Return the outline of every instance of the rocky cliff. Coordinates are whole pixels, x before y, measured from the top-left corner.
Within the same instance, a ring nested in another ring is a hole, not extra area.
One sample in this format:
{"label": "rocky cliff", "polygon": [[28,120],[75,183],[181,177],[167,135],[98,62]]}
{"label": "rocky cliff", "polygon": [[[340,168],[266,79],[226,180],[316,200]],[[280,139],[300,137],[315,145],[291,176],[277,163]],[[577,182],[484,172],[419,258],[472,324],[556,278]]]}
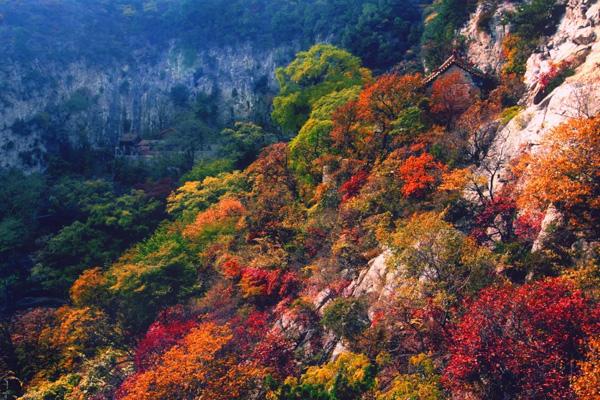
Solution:
{"label": "rocky cliff", "polygon": [[483,71],[493,74],[498,74],[501,69],[503,61],[502,48],[502,42],[510,28],[503,21],[503,15],[507,12],[514,10],[515,6],[511,1],[503,1],[498,4],[485,2],[481,2],[465,26],[461,29],[460,33],[465,39],[465,43],[469,59]]}
{"label": "rocky cliff", "polygon": [[[544,136],[550,134],[553,128],[571,118],[580,117],[590,117],[600,112],[600,23],[600,3],[595,0],[570,0],[565,2],[565,12],[554,34],[550,37],[544,38],[543,44],[536,49],[527,61],[524,79],[526,90],[519,103],[521,110],[508,124],[497,131],[489,154],[496,158],[493,162],[500,166],[499,170],[500,182],[510,162],[526,151],[534,153],[544,151],[540,145]],[[503,60],[502,49],[502,41],[511,26],[498,26],[502,13],[515,7],[511,2],[500,2],[492,16],[492,33],[482,32],[476,27],[485,9],[481,4],[461,33],[467,38],[468,56],[472,62],[484,70],[500,72]],[[543,227],[549,226],[561,217],[551,208],[544,219]],[[539,249],[544,232],[542,228],[542,235],[534,245],[534,249]]]}
{"label": "rocky cliff", "polygon": [[[519,115],[498,133],[494,146],[504,148],[501,153],[505,155],[507,162],[519,155],[523,149],[535,147],[543,136],[554,127],[570,118],[595,115],[600,109],[600,68],[600,3],[594,0],[571,0],[566,3],[566,11],[555,34],[544,41],[544,45],[537,49],[528,59],[525,80],[527,90],[520,103],[523,108]],[[495,24],[497,33],[491,35],[484,32],[478,32],[475,26],[482,11],[480,6],[463,31],[468,39],[469,59],[483,69],[499,71],[502,60],[501,44],[505,28]],[[541,82],[544,76],[560,68],[571,70],[571,75],[549,93],[544,93]],[[513,6],[509,1],[499,5],[493,17],[498,19],[500,14]]]}
{"label": "rocky cliff", "polygon": [[[600,109],[600,71],[598,67],[600,60],[600,5],[597,1],[583,0],[570,0],[567,5],[566,13],[556,33],[528,59],[525,80],[527,91],[522,101],[524,110],[500,132],[499,137],[507,141],[509,158],[516,156],[523,147],[535,146],[544,135],[557,125],[570,118],[595,115]],[[564,82],[549,93],[543,93],[540,81],[553,68],[568,68],[572,70],[572,76],[567,77]]]}
{"label": "rocky cliff", "polygon": [[22,66],[16,65],[0,68],[0,82],[3,82],[0,98],[0,166],[37,170],[44,168],[44,152],[57,141],[66,140],[72,143],[86,141],[95,146],[112,149],[123,133],[132,132],[143,135],[156,134],[167,127],[175,111],[170,90],[180,85],[188,89],[190,97],[203,92],[217,105],[219,123],[227,123],[235,119],[262,119],[269,113],[270,97],[276,89],[274,69],[290,60],[297,48],[291,45],[267,50],[257,50],[249,44],[232,47],[213,47],[194,51],[171,48],[154,61],[145,63],[142,57],[135,57],[138,61],[105,66],[91,65],[83,61],[62,65],[56,63]]}

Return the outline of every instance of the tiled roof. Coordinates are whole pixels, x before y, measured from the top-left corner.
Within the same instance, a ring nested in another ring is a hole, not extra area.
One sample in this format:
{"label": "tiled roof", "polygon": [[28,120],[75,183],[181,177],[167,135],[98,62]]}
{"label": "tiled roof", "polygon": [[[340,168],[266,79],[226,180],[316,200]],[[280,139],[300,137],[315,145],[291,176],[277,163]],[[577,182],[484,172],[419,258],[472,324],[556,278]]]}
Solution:
{"label": "tiled roof", "polygon": [[487,77],[482,72],[475,68],[472,64],[462,57],[455,50],[450,57],[423,80],[423,85],[426,86],[428,85],[438,77],[445,72],[452,66],[454,65],[462,69],[472,75],[481,78]]}
{"label": "tiled roof", "polygon": [[135,133],[126,133],[128,134],[124,134],[119,138],[119,142],[124,143],[134,143],[139,142],[141,138]]}

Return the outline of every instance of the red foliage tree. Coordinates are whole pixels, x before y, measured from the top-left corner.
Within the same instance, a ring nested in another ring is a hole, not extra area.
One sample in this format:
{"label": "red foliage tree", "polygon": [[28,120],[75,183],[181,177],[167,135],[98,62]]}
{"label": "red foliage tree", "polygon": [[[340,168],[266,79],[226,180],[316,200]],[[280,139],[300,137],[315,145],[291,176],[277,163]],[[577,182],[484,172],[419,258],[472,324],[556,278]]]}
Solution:
{"label": "red foliage tree", "polygon": [[298,290],[300,286],[300,281],[294,272],[284,272],[280,270],[270,270],[248,267],[242,273],[240,284],[242,295],[246,298],[253,298],[257,301],[270,303],[295,294]]}
{"label": "red foliage tree", "polygon": [[218,268],[222,275],[229,279],[234,280],[238,280],[241,276],[244,267],[243,266],[241,260],[238,256],[228,254],[224,254],[218,261]]}
{"label": "red foliage tree", "polygon": [[570,386],[570,380],[576,367],[574,362],[583,358],[586,337],[600,332],[600,309],[564,279],[554,278],[516,288],[512,287],[489,288],[481,292],[480,297],[468,307],[464,316],[455,328],[450,348],[451,356],[444,374],[445,385],[457,396],[465,396],[468,392],[486,399],[571,399],[575,397]]}
{"label": "red foliage tree", "polygon": [[354,197],[358,194],[360,190],[365,184],[369,175],[366,171],[359,171],[357,174],[353,175],[350,179],[343,183],[339,189],[339,192],[342,197],[341,201],[344,203]]}
{"label": "red foliage tree", "polygon": [[55,309],[38,307],[22,312],[17,313],[12,319],[10,326],[10,341],[14,348],[16,357],[23,370],[23,377],[28,379],[39,370],[49,367],[52,363],[56,361],[58,350],[51,342],[49,337],[51,330],[57,325],[57,317]]}
{"label": "red foliage tree", "polygon": [[534,211],[525,213],[516,218],[514,222],[514,227],[515,235],[521,240],[527,242],[531,242],[535,241],[541,230],[542,222],[544,217],[543,213]]}
{"label": "red foliage tree", "polygon": [[269,313],[265,311],[261,311],[253,310],[247,316],[237,315],[231,320],[229,322],[233,329],[236,352],[241,356],[247,356],[252,350],[256,343],[260,343],[264,338],[269,329]]}
{"label": "red foliage tree", "polygon": [[316,227],[307,227],[307,234],[304,240],[304,248],[306,253],[309,258],[314,258],[323,247],[326,242],[327,233],[324,229]]}
{"label": "red foliage tree", "polygon": [[538,79],[538,83],[541,90],[545,91],[552,81],[559,77],[567,69],[571,68],[570,62],[565,61],[557,63],[551,63],[548,69],[539,75]]}
{"label": "red foliage tree", "polygon": [[295,346],[293,342],[280,333],[276,332],[269,332],[256,346],[253,351],[251,358],[274,373],[280,379],[293,375],[297,372],[297,367],[294,362],[294,350]]}
{"label": "red foliage tree", "polygon": [[510,241],[513,237],[513,223],[517,210],[515,200],[505,195],[497,195],[485,202],[480,212],[475,216],[474,221],[475,227],[470,234],[480,242],[484,242],[491,238],[497,237],[503,241]]}
{"label": "red foliage tree", "polygon": [[198,324],[195,320],[189,319],[182,306],[175,306],[161,312],[155,322],[151,324],[148,330],[136,348],[134,360],[135,366],[138,371],[144,370],[152,367],[162,354],[178,342],[187,333]]}

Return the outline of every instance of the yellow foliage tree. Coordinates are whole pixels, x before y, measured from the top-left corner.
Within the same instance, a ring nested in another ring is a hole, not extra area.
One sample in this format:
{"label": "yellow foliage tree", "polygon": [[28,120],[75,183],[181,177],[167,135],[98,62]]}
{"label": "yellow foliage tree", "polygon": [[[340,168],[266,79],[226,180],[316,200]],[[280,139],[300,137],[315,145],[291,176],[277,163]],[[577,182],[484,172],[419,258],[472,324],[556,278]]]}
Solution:
{"label": "yellow foliage tree", "polygon": [[167,211],[173,215],[180,215],[186,220],[200,211],[205,209],[216,202],[222,197],[235,195],[244,192],[247,184],[243,172],[235,171],[230,173],[222,173],[216,176],[210,176],[205,178],[202,182],[196,181],[187,181],[167,198]]}
{"label": "yellow foliage tree", "polygon": [[301,379],[302,384],[323,386],[328,392],[333,389],[337,375],[343,370],[349,385],[357,385],[369,378],[370,369],[372,368],[370,361],[365,355],[346,352],[340,355],[335,361],[326,364],[322,366],[317,366],[309,367]]}
{"label": "yellow foliage tree", "polygon": [[465,235],[443,219],[443,215],[435,212],[428,212],[412,215],[392,236],[390,245],[393,255],[389,261],[390,267],[399,269],[406,278],[412,278],[421,280],[428,295],[446,295],[451,300],[456,300],[468,293],[474,292],[488,284],[493,275],[495,259],[491,252],[485,248],[477,245],[474,239]]}
{"label": "yellow foliage tree", "polygon": [[401,400],[405,399],[416,400],[439,400],[443,398],[443,393],[440,383],[440,378],[431,359],[426,355],[421,353],[410,358],[409,365],[411,373],[400,375],[393,380],[389,388],[386,390],[377,394],[377,400]]}
{"label": "yellow foliage tree", "polygon": [[573,382],[573,388],[579,399],[584,400],[600,400],[600,336],[593,337],[595,338],[590,339],[588,344],[589,350],[586,357],[586,360],[579,363],[581,373]]}

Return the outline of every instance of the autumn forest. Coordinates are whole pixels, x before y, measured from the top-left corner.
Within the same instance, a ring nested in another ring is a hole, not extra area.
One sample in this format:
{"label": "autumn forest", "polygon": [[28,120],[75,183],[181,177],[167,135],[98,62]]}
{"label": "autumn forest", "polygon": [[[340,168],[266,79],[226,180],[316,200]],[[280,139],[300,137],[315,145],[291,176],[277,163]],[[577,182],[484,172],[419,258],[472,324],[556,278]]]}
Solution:
{"label": "autumn forest", "polygon": [[[304,34],[294,55],[272,73],[277,90],[268,96],[269,115],[223,121],[215,117],[220,100],[179,87],[169,91],[175,112],[161,136],[145,138],[152,153],[123,156],[90,142],[82,147],[46,147],[45,166],[38,171],[0,168],[0,313],[0,399],[45,400],[119,399],[280,400],[589,400],[600,399],[600,100],[600,77],[589,64],[600,59],[596,36],[586,45],[570,30],[571,3],[584,4],[590,18],[600,19],[600,5],[595,1],[524,0],[503,2],[439,0],[433,1],[331,1],[347,11],[335,21],[340,37]],[[282,1],[249,1],[229,5],[278,20],[286,11],[306,27],[324,24],[306,11],[325,5]],[[490,67],[477,44],[473,36],[497,40],[497,66]],[[190,15],[202,8],[203,1],[182,1]],[[128,17],[141,26],[134,1]],[[236,27],[255,33],[254,22]],[[199,24],[197,38],[208,34]],[[584,57],[573,48],[589,48]]]}

